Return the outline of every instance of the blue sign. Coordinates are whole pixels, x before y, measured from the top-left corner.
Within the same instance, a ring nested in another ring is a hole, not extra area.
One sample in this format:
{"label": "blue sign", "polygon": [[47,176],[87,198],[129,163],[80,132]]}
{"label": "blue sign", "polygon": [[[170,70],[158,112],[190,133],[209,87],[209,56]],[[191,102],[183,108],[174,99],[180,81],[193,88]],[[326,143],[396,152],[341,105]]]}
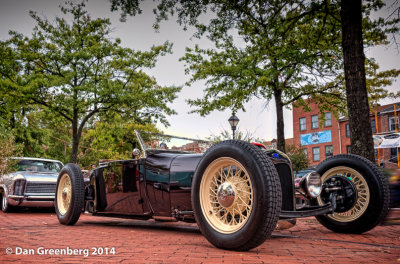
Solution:
{"label": "blue sign", "polygon": [[324,131],[306,134],[300,135],[301,144],[302,146],[306,145],[310,145],[324,143],[332,142],[332,139],[331,130],[327,130],[329,131]]}

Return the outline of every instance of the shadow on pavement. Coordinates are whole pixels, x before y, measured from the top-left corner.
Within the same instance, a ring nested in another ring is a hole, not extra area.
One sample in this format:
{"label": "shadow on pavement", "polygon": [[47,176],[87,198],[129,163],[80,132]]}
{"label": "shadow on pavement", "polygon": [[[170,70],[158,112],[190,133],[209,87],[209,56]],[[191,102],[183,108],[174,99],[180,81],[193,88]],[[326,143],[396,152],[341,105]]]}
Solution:
{"label": "shadow on pavement", "polygon": [[55,208],[53,207],[14,207],[10,209],[9,213],[39,213],[37,214],[44,213],[55,213]]}
{"label": "shadow on pavement", "polygon": [[93,221],[79,221],[79,223],[87,225],[113,226],[117,227],[126,228],[132,228],[139,227],[139,228],[164,230],[184,232],[195,233],[199,233],[200,235],[200,231],[195,224],[182,223],[177,226],[177,222],[165,222],[150,220],[121,220],[117,220]]}

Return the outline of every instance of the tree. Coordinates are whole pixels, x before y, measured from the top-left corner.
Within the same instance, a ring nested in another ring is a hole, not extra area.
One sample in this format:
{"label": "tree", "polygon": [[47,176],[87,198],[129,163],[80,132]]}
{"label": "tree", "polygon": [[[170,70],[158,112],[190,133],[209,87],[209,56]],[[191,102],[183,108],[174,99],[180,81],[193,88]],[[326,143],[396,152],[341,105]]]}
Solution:
{"label": "tree", "polygon": [[[234,112],[238,109],[244,110],[244,104],[254,97],[262,98],[268,101],[274,98],[277,117],[277,148],[285,152],[283,108],[290,105],[304,96],[311,96],[319,93],[332,100],[340,101],[340,92],[335,85],[330,87],[320,84],[323,79],[331,82],[333,78],[332,72],[338,71],[341,62],[336,59],[339,51],[334,48],[322,51],[315,49],[315,43],[314,34],[305,34],[301,31],[292,32],[285,38],[280,37],[280,30],[266,29],[250,19],[248,16],[244,16],[237,27],[247,40],[244,48],[235,45],[232,37],[227,36],[226,32],[218,35],[223,36],[214,39],[217,49],[200,49],[197,45],[194,50],[188,49],[186,55],[182,59],[187,63],[187,73],[192,73],[192,77],[188,84],[201,80],[207,80],[203,98],[188,101],[190,105],[198,108],[192,112],[197,112],[203,115],[208,114],[213,110],[223,110],[230,107]],[[259,16],[272,16],[272,14],[260,14]],[[279,20],[285,20],[280,16],[274,16]],[[248,31],[241,28],[253,28]],[[312,27],[308,27],[308,31],[313,31]],[[328,41],[321,38],[319,42]],[[250,32],[260,32],[255,34]]]}
{"label": "tree", "polygon": [[289,145],[287,148],[286,154],[288,155],[292,163],[293,171],[297,171],[305,169],[308,167],[309,163],[307,155],[301,147],[302,146]]}
{"label": "tree", "polygon": [[[385,87],[392,85],[396,77],[400,76],[400,69],[394,69],[383,71],[379,71],[379,65],[372,59],[367,58],[365,66],[366,76],[366,86],[368,94],[368,100],[370,109],[379,104],[380,99],[390,98],[395,99],[400,97],[400,90],[396,93],[388,91]],[[342,78],[344,81],[344,76]]]}
{"label": "tree", "polygon": [[9,158],[12,157],[19,156],[21,149],[19,145],[15,143],[13,135],[8,131],[0,124],[0,150],[1,148],[0,155],[0,175],[3,175],[4,173],[8,173],[12,168],[15,162],[15,161]]}
{"label": "tree", "polygon": [[346,1],[342,0],[341,7],[342,41],[346,87],[347,102],[348,110],[350,132],[352,136],[351,139],[351,148],[353,153],[358,154],[367,158],[372,161],[375,161],[374,147],[373,146],[372,131],[370,123],[368,97],[366,85],[365,58],[363,47],[362,24],[362,4],[361,0]]}
{"label": "tree", "polygon": [[[384,98],[385,96],[398,97],[400,93],[395,94],[387,92],[383,87],[392,83],[392,79],[398,76],[400,72],[398,69],[394,69],[378,73],[376,71],[379,67],[373,60],[365,58],[364,47],[379,44],[388,44],[387,37],[389,33],[394,35],[399,32],[398,25],[400,21],[400,17],[396,18],[389,18],[385,20],[381,18],[375,21],[370,20],[371,10],[378,10],[385,6],[383,2],[379,0],[366,1],[363,5],[361,0],[356,1],[337,1],[340,5],[340,17],[333,13],[325,13],[340,21],[341,27],[341,45],[343,56],[343,60],[344,76],[346,93],[347,109],[346,113],[349,117],[349,123],[351,134],[351,144],[352,152],[365,157],[374,162],[375,159],[370,121],[370,104],[376,103],[377,99]],[[367,81],[366,70],[366,66],[370,77]],[[320,1],[325,5],[328,1]],[[400,10],[398,6],[395,10]]]}
{"label": "tree", "polygon": [[120,9],[121,9],[121,17],[120,19],[122,22],[126,21],[127,14],[133,16],[142,12],[139,6],[139,0],[110,0],[111,4],[111,11],[116,11]]}
{"label": "tree", "polygon": [[128,159],[132,159],[132,150],[135,148],[141,149],[135,134],[135,130],[145,131],[159,133],[161,132],[156,128],[154,124],[140,124],[133,122],[127,122],[119,115],[115,115],[111,117],[102,117],[93,127],[86,130],[82,136],[82,145],[81,150],[78,155],[78,162],[81,166],[85,167],[95,163],[96,162],[101,159],[117,160]]}
{"label": "tree", "polygon": [[[311,96],[315,94],[324,94],[326,98],[340,102],[341,95],[336,86],[325,86],[323,82],[332,82],[336,72],[340,70],[339,48],[331,43],[339,37],[339,31],[335,32],[335,21],[328,23],[331,27],[326,26],[322,19],[317,20],[310,16],[304,16],[294,22],[290,19],[296,17],[304,11],[304,7],[299,0],[291,3],[276,1],[271,1],[269,6],[265,2],[253,1],[206,1],[205,8],[209,5],[216,16],[207,24],[201,24],[197,19],[193,22],[190,18],[198,16],[197,9],[194,5],[180,3],[186,9],[179,14],[180,23],[189,22],[199,29],[199,34],[207,32],[209,39],[215,43],[215,49],[201,49],[196,46],[194,50],[188,48],[186,55],[182,58],[187,64],[187,73],[193,73],[189,84],[199,80],[206,80],[206,86],[203,99],[188,100],[190,105],[197,107],[194,111],[204,115],[209,113],[213,110],[222,110],[230,107],[234,112],[238,109],[244,110],[244,104],[254,97],[261,98],[268,101],[274,98],[277,116],[277,148],[285,152],[283,107],[289,107],[303,96]],[[163,9],[165,5],[159,4],[159,20],[165,17],[168,10]],[[239,37],[241,41],[234,41],[233,34]],[[187,20],[184,20],[182,13],[186,15]],[[326,30],[333,34],[324,34]]]}
{"label": "tree", "polygon": [[[342,78],[333,78],[343,74],[342,33],[342,21],[340,17],[341,3],[348,1],[264,1],[226,1],[222,0],[206,1],[161,0],[155,11],[157,16],[155,27],[159,28],[159,22],[176,13],[180,24],[185,27],[189,25],[198,28],[197,37],[205,33],[215,44],[216,48],[212,50],[199,49],[189,50],[184,59],[188,64],[188,72],[194,74],[190,82],[203,79],[207,80],[204,98],[188,101],[192,105],[199,107],[195,112],[206,114],[214,109],[221,110],[227,108],[243,108],[243,103],[255,96],[269,100],[274,97],[276,106],[278,149],[284,150],[284,127],[282,111],[283,107],[299,99],[299,105],[306,106],[303,97],[312,96],[319,102],[321,110],[334,109],[343,110],[346,106],[343,99],[347,96],[342,88]],[[363,11],[367,14],[363,21],[366,30],[364,44],[368,45],[386,42],[387,33],[396,32],[395,28],[389,28],[397,21],[393,20],[386,21],[379,19],[373,22],[368,15],[372,10],[382,8],[383,2],[379,0],[366,1]],[[244,42],[244,49],[233,45],[232,35]],[[213,12],[213,18],[203,23],[204,19],[199,19],[200,15],[209,12]],[[122,11],[126,14],[133,14],[134,4]],[[113,0],[114,8],[121,4],[126,1]],[[134,2],[138,6],[140,1],[127,1]]]}
{"label": "tree", "polygon": [[171,44],[167,42],[159,46],[153,46],[149,51],[143,52],[121,47],[119,39],[112,40],[110,36],[111,30],[109,19],[91,19],[83,2],[79,4],[69,3],[60,9],[65,15],[72,15],[72,24],[69,24],[65,18],[57,17],[53,25],[47,18],[41,18],[34,12],[30,12],[31,17],[36,21],[31,38],[15,32],[10,32],[11,38],[0,43],[0,52],[5,55],[0,61],[0,97],[18,98],[17,103],[26,106],[35,106],[42,110],[48,111],[69,123],[72,136],[72,149],[69,162],[76,162],[78,153],[79,144],[82,132],[88,123],[105,114],[120,114],[124,119],[142,123],[149,123],[159,121],[168,126],[166,115],[176,114],[168,105],[177,97],[180,87],[162,87],[157,84],[156,80],[145,73],[143,69],[154,67],[158,57],[170,52]]}

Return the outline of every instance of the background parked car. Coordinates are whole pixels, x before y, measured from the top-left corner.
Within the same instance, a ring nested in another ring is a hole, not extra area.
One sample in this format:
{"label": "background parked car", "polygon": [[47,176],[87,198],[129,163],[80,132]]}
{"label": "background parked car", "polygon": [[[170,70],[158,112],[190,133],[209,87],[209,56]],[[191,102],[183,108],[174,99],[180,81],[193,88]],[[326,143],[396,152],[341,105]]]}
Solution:
{"label": "background parked car", "polygon": [[47,159],[24,157],[19,157],[17,158],[12,158],[18,161],[14,172],[2,175],[0,175],[0,184],[1,208],[3,212],[7,212],[12,206],[41,207],[50,207],[54,206],[54,201],[57,177],[63,166],[62,161]]}

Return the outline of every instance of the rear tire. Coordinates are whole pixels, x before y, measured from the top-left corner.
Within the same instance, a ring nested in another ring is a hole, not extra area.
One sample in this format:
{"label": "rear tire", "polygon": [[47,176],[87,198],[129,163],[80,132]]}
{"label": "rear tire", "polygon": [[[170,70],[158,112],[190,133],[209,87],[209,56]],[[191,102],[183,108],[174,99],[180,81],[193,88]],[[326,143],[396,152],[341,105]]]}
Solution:
{"label": "rear tire", "polygon": [[[353,183],[357,190],[357,199],[352,208],[345,212],[341,213],[337,213],[320,216],[316,216],[318,221],[327,228],[335,232],[344,233],[362,233],[370,230],[384,220],[388,212],[390,199],[390,195],[386,177],[382,173],[377,166],[370,161],[360,156],[348,154],[344,154],[335,156],[326,160],[317,166],[317,171],[321,176],[322,183],[333,176],[339,175],[343,175]],[[322,205],[322,202],[319,198],[318,204]]]}
{"label": "rear tire", "polygon": [[82,211],[84,204],[84,182],[82,174],[80,168],[75,164],[70,163],[66,164],[59,174],[57,181],[57,184],[55,198],[55,208],[58,219],[61,224],[70,225],[74,225],[78,220]]}
{"label": "rear tire", "polygon": [[279,176],[273,164],[261,149],[247,142],[230,140],[221,142],[211,147],[206,153],[200,162],[195,172],[192,185],[192,205],[197,223],[202,234],[216,247],[226,249],[244,251],[257,247],[265,241],[276,227],[281,209],[281,190]]}

